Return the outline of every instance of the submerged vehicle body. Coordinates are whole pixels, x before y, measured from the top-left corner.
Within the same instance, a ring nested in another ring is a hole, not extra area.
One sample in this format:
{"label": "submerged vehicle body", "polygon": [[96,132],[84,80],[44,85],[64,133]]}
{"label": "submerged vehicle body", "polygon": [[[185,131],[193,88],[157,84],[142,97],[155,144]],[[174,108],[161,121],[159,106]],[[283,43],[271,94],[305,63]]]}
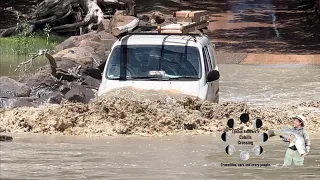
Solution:
{"label": "submerged vehicle body", "polygon": [[[161,90],[172,91],[187,95],[198,97],[201,99],[215,102],[219,102],[219,80],[220,76],[217,64],[214,47],[210,40],[207,36],[200,33],[191,34],[189,33],[160,33],[150,31],[142,33],[134,33],[128,34],[122,37],[114,44],[106,62],[103,72],[101,84],[97,95],[101,95],[109,91],[123,87],[131,87],[150,90]],[[197,25],[204,25],[199,23]]]}

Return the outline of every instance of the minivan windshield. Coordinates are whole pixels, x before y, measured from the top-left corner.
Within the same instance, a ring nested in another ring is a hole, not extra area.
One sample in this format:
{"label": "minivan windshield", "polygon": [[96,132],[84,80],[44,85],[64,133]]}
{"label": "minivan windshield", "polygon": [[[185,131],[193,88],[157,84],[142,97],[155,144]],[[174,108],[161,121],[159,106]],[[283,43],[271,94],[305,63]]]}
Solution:
{"label": "minivan windshield", "polygon": [[152,79],[156,78],[157,80],[162,79],[164,80],[167,79],[173,80],[178,79],[197,79],[201,78],[201,58],[199,51],[197,47],[176,45],[126,45],[121,46],[119,45],[114,48],[110,57],[107,67],[106,73],[107,79]]}

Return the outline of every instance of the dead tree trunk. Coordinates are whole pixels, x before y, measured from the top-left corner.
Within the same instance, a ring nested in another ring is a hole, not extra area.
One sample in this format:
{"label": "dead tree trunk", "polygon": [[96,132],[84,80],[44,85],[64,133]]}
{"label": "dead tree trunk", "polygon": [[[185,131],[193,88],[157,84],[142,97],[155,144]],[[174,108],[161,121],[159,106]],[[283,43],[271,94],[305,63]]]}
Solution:
{"label": "dead tree trunk", "polygon": [[[48,24],[51,26],[53,31],[60,31],[58,32],[74,30],[80,27],[84,27],[90,30],[94,26],[100,24],[104,18],[103,8],[102,10],[99,5],[118,4],[122,4],[128,7],[128,15],[135,14],[135,0],[43,0],[38,6],[32,18],[26,23],[29,23],[32,31],[39,29],[42,30],[45,25]],[[19,30],[19,26],[15,27],[0,31],[0,37],[10,36]]]}
{"label": "dead tree trunk", "polygon": [[[58,29],[60,30],[65,29],[67,30],[77,28],[83,26],[89,25],[89,29],[95,24],[100,24],[103,18],[103,13],[101,9],[98,5],[96,0],[44,0],[38,7],[35,13],[35,18],[31,23],[38,24],[49,24],[53,26],[53,30]],[[81,16],[83,11],[86,15],[84,19]],[[65,18],[71,18],[69,20]],[[72,21],[74,23],[68,23]],[[81,15],[79,16],[79,11]],[[80,23],[79,20],[82,20]]]}

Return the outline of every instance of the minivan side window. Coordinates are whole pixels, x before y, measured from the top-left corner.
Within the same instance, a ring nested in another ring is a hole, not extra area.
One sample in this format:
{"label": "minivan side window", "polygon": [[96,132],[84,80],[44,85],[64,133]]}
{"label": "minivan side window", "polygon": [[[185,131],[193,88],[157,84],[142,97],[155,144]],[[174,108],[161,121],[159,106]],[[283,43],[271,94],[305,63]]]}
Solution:
{"label": "minivan side window", "polygon": [[211,71],[212,71],[212,61],[207,47],[205,45],[204,50],[206,58],[206,62],[208,66],[208,70]]}
{"label": "minivan side window", "polygon": [[208,61],[209,71],[212,71],[212,62],[210,54],[208,49],[206,45],[204,48],[206,53],[207,59]]}
{"label": "minivan side window", "polygon": [[212,58],[214,58],[212,60],[213,68],[217,67],[216,66],[216,61],[214,51],[213,45],[209,45],[208,47],[209,53],[210,53]]}
{"label": "minivan side window", "polygon": [[208,74],[210,68],[209,68],[207,56],[204,48],[202,48],[203,54],[204,63],[205,67],[205,73],[207,76],[207,72]]}

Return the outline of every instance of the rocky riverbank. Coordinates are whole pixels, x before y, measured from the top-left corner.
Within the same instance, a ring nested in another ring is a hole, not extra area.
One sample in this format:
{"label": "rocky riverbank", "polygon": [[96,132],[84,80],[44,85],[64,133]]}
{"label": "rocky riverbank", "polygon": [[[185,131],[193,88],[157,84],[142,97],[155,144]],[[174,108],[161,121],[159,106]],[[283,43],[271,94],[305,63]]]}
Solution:
{"label": "rocky riverbank", "polygon": [[[17,81],[7,77],[0,77],[0,108],[11,108],[24,106],[35,107],[44,103],[59,104],[64,100],[75,102],[88,103],[90,99],[94,98],[95,91],[98,89],[102,78],[101,74],[104,68],[106,60],[110,52],[112,46],[117,39],[112,33],[112,28],[127,24],[137,17],[126,16],[119,12],[110,20],[104,19],[100,27],[96,30],[80,36],[72,36],[57,46],[55,52],[44,54],[50,63],[45,66],[40,68],[40,71],[35,74],[30,74],[21,78]],[[141,19],[140,23],[144,24],[153,24],[159,21],[165,23],[171,20],[165,19],[160,12],[155,12],[150,14],[139,17]],[[29,59],[28,63],[33,63]],[[22,62],[26,64],[28,62]]]}
{"label": "rocky riverbank", "polygon": [[[301,104],[288,107],[253,109],[242,103],[227,102],[218,104],[200,100],[193,97],[184,97],[178,94],[171,92],[158,92],[127,88],[115,90],[107,95],[93,99],[90,103],[86,104],[69,102],[58,105],[42,106],[37,108],[31,107],[18,108],[7,110],[1,110],[0,132],[25,132],[51,134],[80,135],[88,136],[95,135],[109,136],[124,135],[162,135],[178,133],[189,133],[193,134],[217,132],[227,129],[227,120],[231,118],[236,120],[238,128],[253,128],[252,121],[257,117],[262,118],[263,122],[262,131],[274,130],[289,123],[291,117],[299,113],[304,115],[307,119],[306,127],[311,132],[317,131],[320,127],[320,102],[308,102]],[[242,113],[249,113],[251,121],[245,125],[241,124],[239,118]]]}
{"label": "rocky riverbank", "polygon": [[[303,114],[308,118],[307,128],[312,132],[319,130],[320,102],[308,102],[287,107],[254,109],[245,104],[232,102],[217,104],[201,101],[192,97],[186,98],[171,92],[159,92],[143,91],[128,89],[118,90],[101,97],[96,97],[95,93],[101,81],[101,73],[104,66],[104,62],[110,51],[112,45],[118,39],[109,32],[112,27],[128,23],[134,17],[129,17],[125,20],[120,18],[116,21],[103,20],[103,24],[97,30],[84,35],[71,37],[57,47],[58,52],[48,56],[48,59],[53,59],[56,64],[54,68],[52,64],[43,67],[41,71],[34,75],[25,77],[18,81],[5,77],[0,77],[0,132],[26,132],[52,134],[91,135],[144,135],[167,134],[185,132],[196,133],[207,133],[225,130],[227,120],[231,118],[237,119],[243,113],[249,113],[251,118],[259,117],[263,119],[264,125],[262,130],[276,129],[288,122],[291,116],[298,114]],[[218,63],[240,63],[247,58],[246,64],[264,61],[258,56],[259,61],[246,53],[217,52]],[[167,22],[171,19],[167,19],[160,13],[140,15],[142,20],[149,21]],[[285,64],[291,62],[282,60]]]}
{"label": "rocky riverbank", "polygon": [[[88,33],[82,36],[75,36],[68,39],[56,48],[61,51],[51,55],[46,53],[46,55],[50,61],[46,66],[42,67],[40,71],[35,74],[29,74],[16,80],[6,77],[0,77],[0,108],[11,108],[23,106],[37,106],[43,103],[50,103],[59,104],[63,99],[75,102],[80,102],[84,103],[94,97],[94,93],[99,87],[101,79],[101,72],[103,68],[103,63],[110,50],[112,45],[116,38],[105,31]],[[102,42],[102,39],[107,39],[106,42]],[[53,62],[54,68],[52,64],[49,63]]]}

